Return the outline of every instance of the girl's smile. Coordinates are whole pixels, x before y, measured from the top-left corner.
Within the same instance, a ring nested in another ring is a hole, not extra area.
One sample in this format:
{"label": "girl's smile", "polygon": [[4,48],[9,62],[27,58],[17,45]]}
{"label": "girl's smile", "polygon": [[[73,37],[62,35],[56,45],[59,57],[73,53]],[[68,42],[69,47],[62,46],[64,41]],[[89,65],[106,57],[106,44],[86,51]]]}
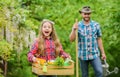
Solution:
{"label": "girl's smile", "polygon": [[45,37],[49,38],[52,31],[52,26],[49,22],[45,22],[43,25],[42,30],[42,32],[44,36]]}

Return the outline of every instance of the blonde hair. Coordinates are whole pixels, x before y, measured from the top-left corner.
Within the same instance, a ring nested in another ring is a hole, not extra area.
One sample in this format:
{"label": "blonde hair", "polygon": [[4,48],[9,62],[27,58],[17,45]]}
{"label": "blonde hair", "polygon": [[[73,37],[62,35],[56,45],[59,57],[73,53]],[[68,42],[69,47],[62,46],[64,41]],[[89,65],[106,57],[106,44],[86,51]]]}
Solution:
{"label": "blonde hair", "polygon": [[44,23],[49,22],[50,23],[52,27],[52,31],[50,35],[50,36],[52,39],[54,43],[55,47],[55,56],[57,57],[59,55],[60,51],[60,43],[55,30],[54,27],[54,22],[46,19],[44,19],[41,24],[38,37],[38,53],[39,55],[43,55],[44,57],[45,45],[44,36],[42,32],[42,28]]}

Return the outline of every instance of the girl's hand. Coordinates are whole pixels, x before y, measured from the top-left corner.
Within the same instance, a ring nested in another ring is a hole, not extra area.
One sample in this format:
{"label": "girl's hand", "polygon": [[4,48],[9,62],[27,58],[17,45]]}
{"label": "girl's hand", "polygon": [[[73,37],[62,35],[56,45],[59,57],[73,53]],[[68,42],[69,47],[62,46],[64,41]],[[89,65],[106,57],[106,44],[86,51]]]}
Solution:
{"label": "girl's hand", "polygon": [[65,56],[63,55],[59,56],[64,59],[65,59]]}
{"label": "girl's hand", "polygon": [[71,56],[69,54],[68,58],[71,59]]}
{"label": "girl's hand", "polygon": [[37,61],[36,57],[33,57],[32,60],[33,62],[37,62]]}
{"label": "girl's hand", "polygon": [[67,56],[61,55],[62,58],[66,59],[67,58],[71,59],[71,56],[68,54]]}

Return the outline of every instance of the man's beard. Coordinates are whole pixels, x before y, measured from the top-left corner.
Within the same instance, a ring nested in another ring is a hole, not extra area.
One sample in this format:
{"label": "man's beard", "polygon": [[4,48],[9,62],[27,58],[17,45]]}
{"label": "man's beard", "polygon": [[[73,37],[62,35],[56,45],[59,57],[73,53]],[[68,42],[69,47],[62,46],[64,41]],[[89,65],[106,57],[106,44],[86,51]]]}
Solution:
{"label": "man's beard", "polygon": [[86,17],[88,18],[83,18],[83,20],[87,22],[90,21],[90,17]]}

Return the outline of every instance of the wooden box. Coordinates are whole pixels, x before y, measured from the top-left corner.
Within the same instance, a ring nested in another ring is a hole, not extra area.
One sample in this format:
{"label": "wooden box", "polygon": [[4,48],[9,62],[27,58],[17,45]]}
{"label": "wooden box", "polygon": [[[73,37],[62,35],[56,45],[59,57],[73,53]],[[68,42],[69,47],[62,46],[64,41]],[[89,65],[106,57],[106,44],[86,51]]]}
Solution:
{"label": "wooden box", "polygon": [[43,72],[42,69],[43,66],[41,66],[37,63],[33,63],[32,66],[32,72],[38,75],[74,75],[74,63],[73,62],[68,66],[58,66],[48,65],[47,68],[47,72]]}

